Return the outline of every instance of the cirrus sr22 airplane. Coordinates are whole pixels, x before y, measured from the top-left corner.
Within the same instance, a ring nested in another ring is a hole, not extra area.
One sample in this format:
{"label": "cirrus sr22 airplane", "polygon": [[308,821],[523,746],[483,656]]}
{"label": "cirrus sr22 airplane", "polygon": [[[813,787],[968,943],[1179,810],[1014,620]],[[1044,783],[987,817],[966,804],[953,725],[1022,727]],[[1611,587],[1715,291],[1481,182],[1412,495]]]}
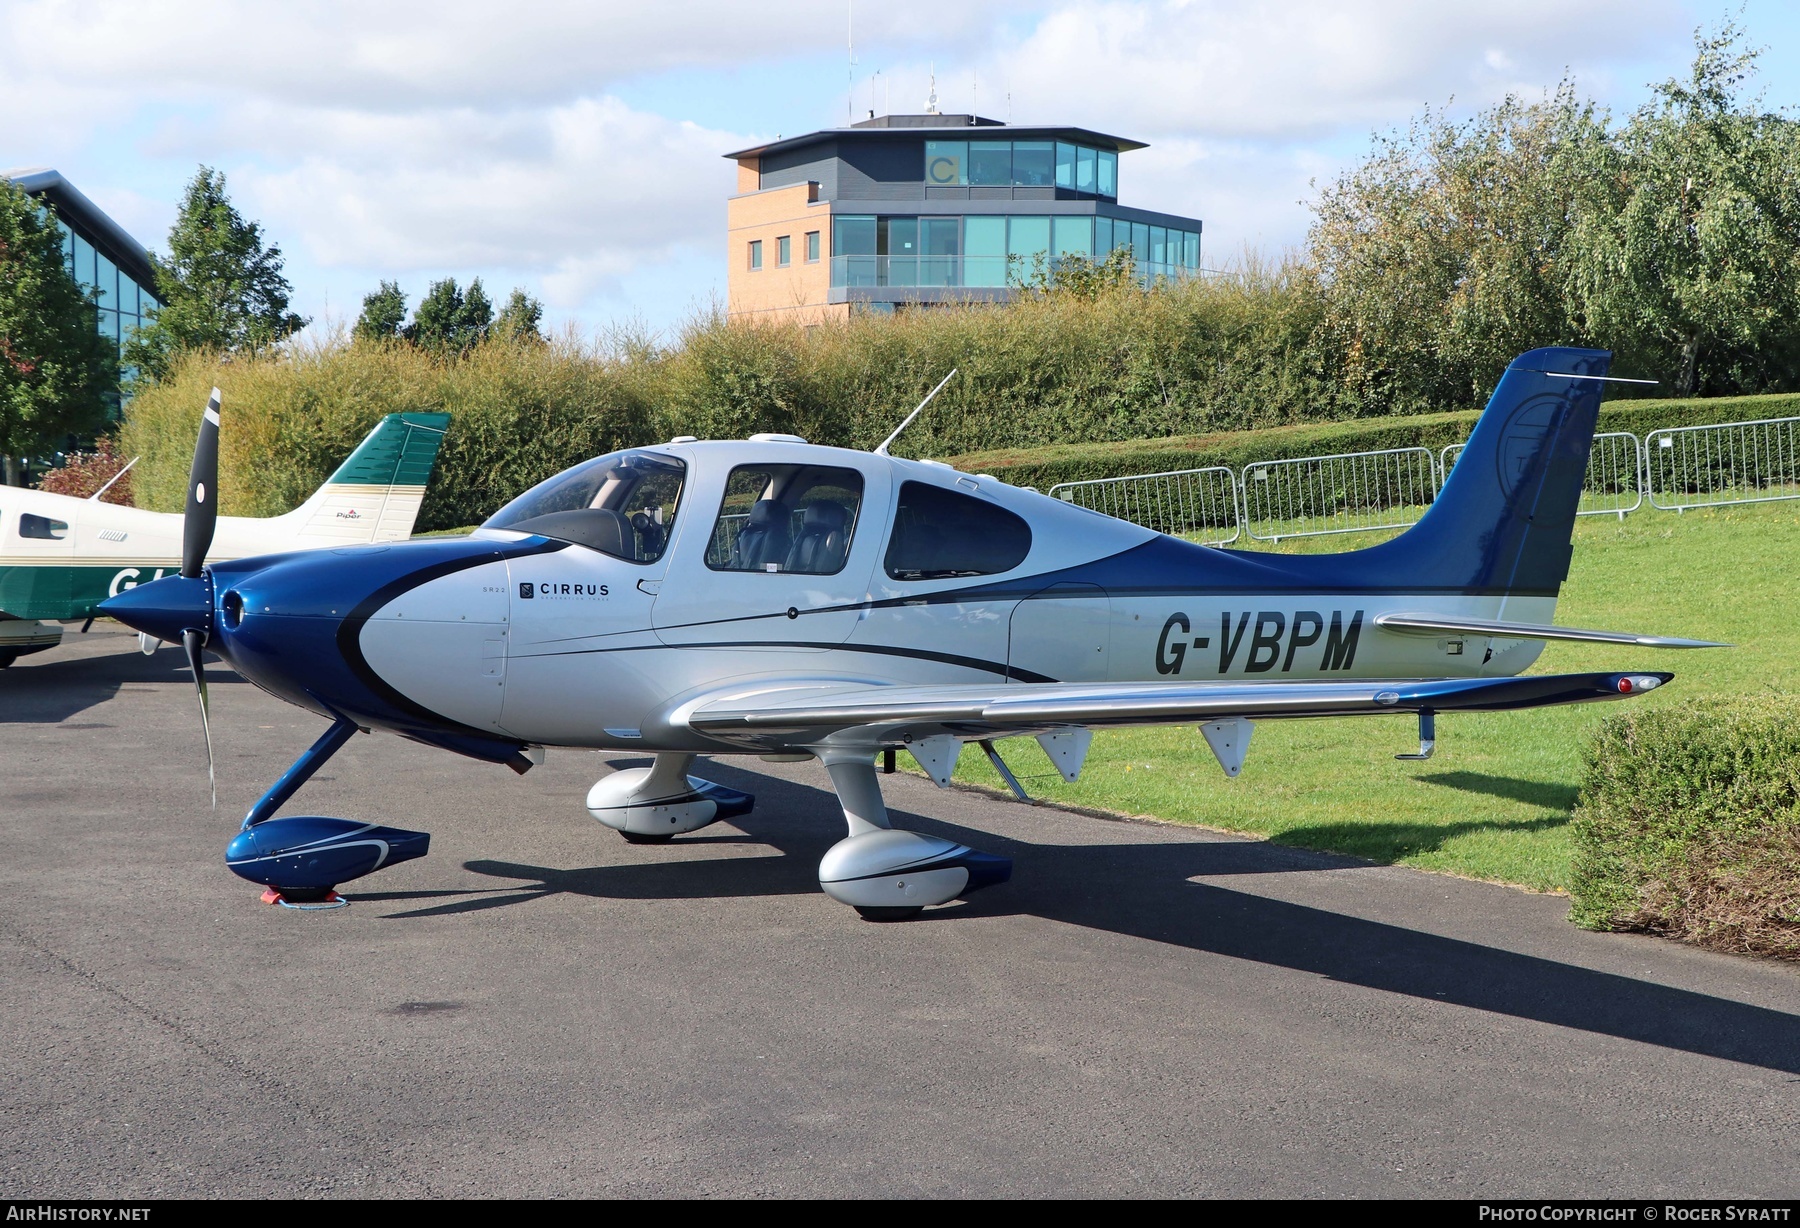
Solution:
{"label": "cirrus sr22 airplane", "polygon": [[[1011,862],[944,839],[891,828],[874,759],[904,747],[941,787],[967,741],[993,754],[993,739],[1032,736],[1067,780],[1079,774],[1095,728],[1194,722],[1228,776],[1238,773],[1256,720],[1417,714],[1423,756],[1431,752],[1435,714],[1620,699],[1655,689],[1673,675],[1646,671],[1520,676],[1551,638],[1681,648],[1702,642],[1551,626],[1610,354],[1563,348],[1531,351],[1511,363],[1436,502],[1416,525],[1386,543],[1342,554],[1284,555],[1206,548],[941,464],[809,444],[789,435],[704,443],[687,437],[590,459],[524,493],[469,536],[205,564],[212,505],[190,496],[182,574],[119,593],[101,610],[150,636],[184,642],[206,718],[202,649],[224,658],[246,679],[331,723],[250,811],[227,852],[227,866],[291,907],[338,906],[337,884],[426,853],[429,835],[340,817],[273,817],[299,786],[355,732],[379,730],[525,772],[549,746],[653,753],[653,766],[608,774],[587,795],[589,814],[636,842],[664,841],[751,809],[752,797],[688,774],[701,754],[819,759],[836,789],[848,831],[819,865],[822,890],[871,919],[898,920],[1010,877]],[[206,420],[197,447],[192,490],[210,489],[216,474],[216,420]]]}

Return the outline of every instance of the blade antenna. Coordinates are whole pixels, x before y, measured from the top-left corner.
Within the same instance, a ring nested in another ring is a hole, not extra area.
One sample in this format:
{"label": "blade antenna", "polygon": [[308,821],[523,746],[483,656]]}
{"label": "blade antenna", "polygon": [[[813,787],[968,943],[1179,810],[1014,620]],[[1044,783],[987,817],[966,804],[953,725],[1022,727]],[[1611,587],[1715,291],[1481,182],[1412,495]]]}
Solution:
{"label": "blade antenna", "polygon": [[99,501],[105,493],[132,469],[142,456],[133,458],[94,493],[88,497],[88,501]]}
{"label": "blade antenna", "polygon": [[212,807],[215,811],[217,806],[216,789],[215,756],[210,734],[209,709],[209,700],[201,652],[206,638],[205,633],[197,629],[188,629],[183,632],[182,643],[194,678],[207,754]]}
{"label": "blade antenna", "polygon": [[874,449],[874,455],[889,456],[889,447],[916,418],[958,371],[955,367],[935,386],[897,428],[878,446]]}

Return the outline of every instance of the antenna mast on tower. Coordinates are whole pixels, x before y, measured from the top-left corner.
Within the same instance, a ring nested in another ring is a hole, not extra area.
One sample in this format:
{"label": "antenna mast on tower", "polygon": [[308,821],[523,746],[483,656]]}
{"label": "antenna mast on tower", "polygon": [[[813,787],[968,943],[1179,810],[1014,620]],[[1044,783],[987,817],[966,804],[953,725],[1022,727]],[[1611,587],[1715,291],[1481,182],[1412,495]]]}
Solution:
{"label": "antenna mast on tower", "polygon": [[847,0],[847,46],[848,58],[847,75],[846,118],[847,126],[854,123],[854,75],[857,62],[854,53],[854,0]]}

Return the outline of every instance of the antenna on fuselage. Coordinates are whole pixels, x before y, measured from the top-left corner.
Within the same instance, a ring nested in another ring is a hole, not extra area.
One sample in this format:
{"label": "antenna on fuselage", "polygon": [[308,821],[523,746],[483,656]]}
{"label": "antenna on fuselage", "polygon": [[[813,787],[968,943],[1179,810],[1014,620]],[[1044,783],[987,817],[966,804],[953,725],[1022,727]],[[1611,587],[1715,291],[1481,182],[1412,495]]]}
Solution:
{"label": "antenna on fuselage", "polygon": [[918,416],[929,403],[958,371],[954,367],[925,397],[897,428],[879,445],[874,450],[874,455],[889,456],[889,447]]}

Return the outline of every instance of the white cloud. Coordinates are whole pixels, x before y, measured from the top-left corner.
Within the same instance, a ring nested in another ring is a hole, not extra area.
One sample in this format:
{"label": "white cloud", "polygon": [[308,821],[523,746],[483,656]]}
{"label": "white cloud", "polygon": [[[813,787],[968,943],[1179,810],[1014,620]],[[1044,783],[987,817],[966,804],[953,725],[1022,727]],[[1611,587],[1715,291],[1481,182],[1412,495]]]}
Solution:
{"label": "white cloud", "polygon": [[390,273],[420,270],[506,268],[539,274],[556,305],[574,307],[641,264],[666,260],[677,246],[722,228],[724,198],[732,189],[734,167],[719,156],[743,138],[631,110],[612,98],[490,116],[464,109],[391,117],[335,112],[289,117],[304,132],[291,139],[306,155],[297,165],[275,171],[249,170],[236,181],[247,199],[275,230],[297,235],[318,263],[332,267],[380,269]]}
{"label": "white cloud", "polygon": [[1643,48],[1650,38],[1685,28],[1679,8],[1669,0],[1494,0],[1449,5],[1435,0],[1295,0],[1281,5],[1237,0],[1160,0],[1144,3],[1076,1],[1053,10],[1017,47],[998,57],[994,71],[1011,81],[1016,106],[1037,118],[1061,117],[1076,98],[1083,112],[1136,132],[1261,139],[1301,138],[1329,133],[1348,125],[1386,124],[1452,96],[1479,103],[1513,88],[1550,86],[1568,69],[1617,60]]}
{"label": "white cloud", "polygon": [[[819,67],[843,53],[846,0],[701,0],[672,4],[548,0],[499,6],[490,0],[295,0],[0,0],[0,146],[16,160],[83,165],[83,189],[153,240],[174,212],[153,199],[200,161],[226,169],[239,200],[285,248],[302,295],[310,278],[342,295],[386,277],[454,272],[521,279],[570,311],[613,303],[667,277],[690,277],[720,250],[731,168],[719,155],[791,123],[797,111],[836,117],[844,78]],[[1120,167],[1126,201],[1204,218],[1210,259],[1245,241],[1280,247],[1304,234],[1307,179],[1330,175],[1348,138],[1404,120],[1426,102],[1482,103],[1510,89],[1542,89],[1572,67],[1590,84],[1621,62],[1686,43],[1681,0],[1048,0],[978,0],[936,10],[858,3],[858,110],[878,87],[903,111],[921,104],[934,58],[944,110],[977,109],[1021,122],[1070,122],[1152,141]],[[732,69],[802,64],[764,96],[724,97]],[[649,109],[622,101],[653,81],[682,82]]]}
{"label": "white cloud", "polygon": [[[13,66],[64,79],[92,76],[138,91],[176,89],[236,92],[315,105],[385,108],[431,104],[509,104],[600,92],[622,79],[679,67],[784,58],[845,46],[846,0],[786,0],[779,4],[710,0],[649,4],[628,0],[539,0],[501,4],[486,0],[324,0],[279,4],[258,0],[16,0],[0,10],[0,43],[16,49]],[[873,42],[971,47],[997,16],[1026,7],[1023,0],[968,0],[922,21],[908,6],[862,4],[856,16],[858,39]]]}

